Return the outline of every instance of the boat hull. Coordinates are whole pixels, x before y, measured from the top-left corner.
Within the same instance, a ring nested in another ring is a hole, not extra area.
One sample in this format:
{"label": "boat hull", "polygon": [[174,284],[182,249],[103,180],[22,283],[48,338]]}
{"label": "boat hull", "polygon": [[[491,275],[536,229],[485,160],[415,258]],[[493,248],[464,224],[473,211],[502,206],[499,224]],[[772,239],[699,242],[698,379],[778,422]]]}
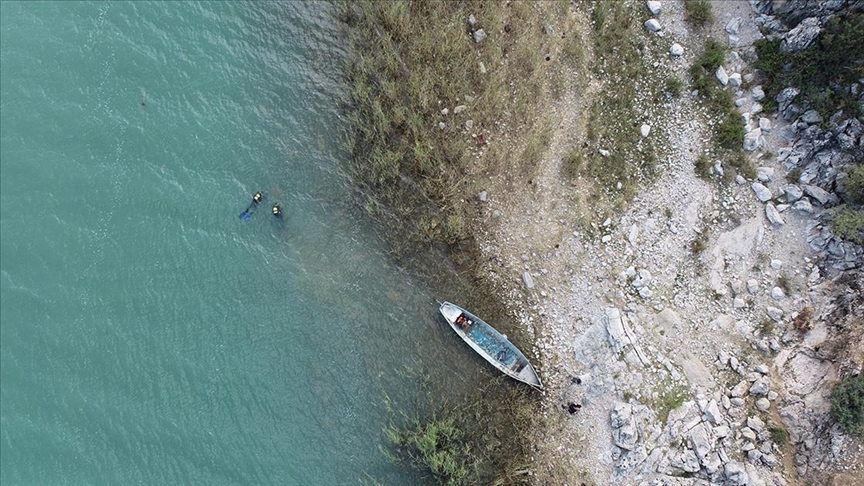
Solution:
{"label": "boat hull", "polygon": [[[535,370],[524,354],[503,335],[481,319],[457,305],[444,301],[439,310],[453,330],[473,349],[497,369],[512,378],[542,390],[542,384]],[[461,314],[471,321],[471,324],[463,328],[456,321]]]}

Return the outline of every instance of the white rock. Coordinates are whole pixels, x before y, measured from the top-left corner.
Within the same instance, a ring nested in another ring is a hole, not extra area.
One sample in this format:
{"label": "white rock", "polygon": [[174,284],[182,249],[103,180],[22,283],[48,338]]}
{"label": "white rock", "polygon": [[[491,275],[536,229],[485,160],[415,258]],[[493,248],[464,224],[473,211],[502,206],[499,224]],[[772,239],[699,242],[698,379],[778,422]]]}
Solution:
{"label": "white rock", "polygon": [[732,388],[731,393],[732,398],[742,398],[746,393],[749,387],[749,383],[745,380],[740,382]]}
{"label": "white rock", "polygon": [[741,17],[736,17],[729,22],[725,27],[725,29],[728,34],[737,35],[739,34],[740,28],[742,21]]}
{"label": "white rock", "polygon": [[670,48],[670,54],[674,57],[678,57],[682,56],[684,52],[684,49],[681,45],[677,43],[673,43],[671,47]]}
{"label": "white rock", "polygon": [[736,461],[728,461],[724,467],[724,475],[728,483],[735,486],[741,486],[749,484],[751,483],[749,476],[743,463]]}
{"label": "white rock", "polygon": [[777,270],[781,269],[783,265],[782,261],[775,259],[770,260],[770,265],[772,269]]}
{"label": "white rock", "polygon": [[754,103],[751,107],[750,111],[754,115],[762,112],[763,110],[763,106],[759,103]]}
{"label": "white rock", "polygon": [[721,85],[725,86],[729,83],[729,78],[723,66],[719,66],[715,73],[716,78]]}
{"label": "white rock", "polygon": [[746,182],[745,178],[742,175],[738,174],[737,176],[736,174],[735,180],[736,184],[741,185],[745,184]]}
{"label": "white rock", "polygon": [[652,32],[659,32],[662,28],[659,23],[656,19],[648,19],[644,24],[647,29]]}
{"label": "white rock", "polygon": [[785,225],[785,222],[780,215],[779,211],[777,209],[773,204],[769,202],[766,206],[765,210],[767,218],[772,225],[777,226],[781,226]]}
{"label": "white rock", "polygon": [[757,167],[756,171],[757,173],[757,178],[762,182],[772,182],[774,175],[774,168],[770,167]]}
{"label": "white rock", "polygon": [[758,199],[762,202],[766,202],[772,200],[772,193],[767,187],[762,184],[758,182],[751,183],[751,188],[755,194]]}
{"label": "white rock", "polygon": [[747,289],[750,294],[754,294],[758,291],[759,285],[758,281],[755,279],[749,279],[746,284]]}
{"label": "white rock", "polygon": [[648,285],[651,280],[651,274],[647,270],[643,269],[639,269],[636,277],[631,283],[632,286],[638,289]]}
{"label": "white rock", "polygon": [[606,243],[610,242],[612,238],[611,235],[604,235],[601,239],[602,243]]}
{"label": "white rock", "polygon": [[487,35],[483,29],[479,29],[474,32],[473,37],[475,43],[478,43],[485,39]]}
{"label": "white rock", "polygon": [[524,284],[527,289],[533,289],[534,287],[534,283],[532,275],[527,271],[525,271],[522,275],[522,279]]}
{"label": "white rock", "polygon": [[734,88],[737,88],[741,86],[742,82],[740,73],[734,73],[730,75],[729,74],[728,81],[730,86]]}
{"label": "white rock", "polygon": [[646,124],[642,124],[640,128],[640,133],[642,137],[646,137],[650,134],[651,126]]}
{"label": "white rock", "polygon": [[439,122],[438,125],[439,129],[444,130],[446,127],[446,123],[444,122]]}
{"label": "white rock", "polygon": [[783,291],[780,287],[774,287],[772,288],[771,293],[771,297],[776,300],[782,300],[786,297]]}
{"label": "white rock", "polygon": [[655,0],[650,0],[646,2],[646,8],[650,11],[652,15],[656,16],[660,14],[662,10],[660,2]]}
{"label": "white rock", "polygon": [[488,197],[487,191],[481,191],[478,195],[478,199],[482,202],[483,202],[487,201],[487,197]]}
{"label": "white rock", "polygon": [[458,105],[453,109],[454,114],[459,114],[466,110],[468,106],[464,105]]}
{"label": "white rock", "polygon": [[783,315],[783,311],[777,307],[767,306],[766,311],[767,315],[772,319],[778,322],[781,321]]}
{"label": "white rock", "polygon": [[715,425],[720,424],[722,420],[722,416],[717,403],[713,398],[707,405],[703,411],[703,419],[708,421]]}
{"label": "white rock", "polygon": [[797,201],[793,204],[792,208],[805,213],[810,214],[814,212],[812,205],[808,199],[804,198]]}
{"label": "white rock", "polygon": [[763,412],[767,412],[770,408],[770,401],[766,398],[762,397],[757,400],[755,405],[757,409]]}
{"label": "white rock", "polygon": [[772,124],[770,119],[764,117],[760,117],[758,123],[759,127],[762,131],[764,133],[769,133],[772,129]]}
{"label": "white rock", "polygon": [[465,127],[467,130],[471,130],[473,127],[474,123],[472,119],[469,119],[465,121]]}
{"label": "white rock", "polygon": [[813,198],[817,200],[821,205],[825,205],[836,201],[836,196],[817,186],[807,184],[803,184],[801,187],[804,193]]}
{"label": "white rock", "polygon": [[761,85],[757,86],[756,86],[751,89],[751,95],[754,100],[757,101],[764,99],[765,95],[764,91]]}
{"label": "white rock", "polygon": [[447,108],[445,108],[441,110],[441,114],[445,116],[449,114],[449,109]]}
{"label": "white rock", "polygon": [[757,127],[746,134],[744,140],[743,144],[743,148],[745,151],[752,152],[756,150],[764,141],[762,134],[761,129]]}

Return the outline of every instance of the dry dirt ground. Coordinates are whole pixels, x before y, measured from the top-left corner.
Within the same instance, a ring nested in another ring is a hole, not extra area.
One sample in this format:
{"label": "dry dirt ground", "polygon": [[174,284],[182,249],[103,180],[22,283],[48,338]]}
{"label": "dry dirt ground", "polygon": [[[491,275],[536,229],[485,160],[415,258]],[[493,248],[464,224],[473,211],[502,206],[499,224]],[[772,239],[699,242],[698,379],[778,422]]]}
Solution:
{"label": "dry dirt ground", "polygon": [[[650,136],[664,136],[669,143],[660,155],[661,176],[645,184],[626,210],[597,216],[588,232],[580,222],[580,190],[561,176],[561,157],[584,141],[587,104],[598,90],[615,88],[602,79],[590,79],[587,89],[569,94],[546,111],[557,127],[547,152],[530,181],[516,182],[497,176],[476,179],[476,187],[489,195],[481,205],[478,239],[488,273],[535,344],[526,354],[536,356],[544,386],[545,435],[538,438],[535,461],[537,484],[638,484],[643,480],[677,478],[636,470],[623,474],[615,468],[618,454],[613,444],[610,411],[617,400],[647,405],[655,428],[663,429],[663,415],[682,401],[718,400],[742,379],[727,366],[730,355],[749,369],[764,364],[772,391],[786,386],[778,383],[784,363],[774,359],[787,347],[771,329],[786,323],[807,303],[807,289],[820,280],[805,234],[811,216],[789,210],[782,214],[786,225],[776,227],[766,220],[765,205],[756,199],[749,185],[699,179],[693,165],[711,138],[705,111],[689,92],[652,109]],[[657,61],[656,69],[677,73],[683,78],[707,34],[693,31],[684,23],[682,2],[664,1],[660,19],[665,35],[685,48],[684,56],[675,59],[666,52],[650,53]],[[774,155],[786,144],[782,122],[775,120],[765,148],[752,153],[756,165],[775,169],[770,186],[785,184],[783,170]],[[758,474],[764,481],[799,485],[791,446],[776,446],[779,464]],[[713,1],[715,23],[709,33],[725,41],[724,26],[734,17],[753,18],[749,5],[743,1]],[[624,345],[609,342],[605,314],[611,307],[618,308],[629,324]],[[762,420],[777,422],[780,403],[776,398]],[[742,61],[726,61],[727,72],[750,72]],[[862,465],[860,444],[848,459],[847,468]],[[707,233],[705,251],[693,252],[690,242]],[[789,294],[775,299],[770,294],[782,279]],[[782,310],[783,316],[776,322],[767,316],[768,306]],[[571,401],[583,407],[573,416],[561,407]],[[743,420],[753,409],[750,401],[747,410],[729,418]],[[740,451],[729,451],[729,457],[745,462]],[[645,437],[646,443],[663,444],[661,437]],[[529,289],[522,277],[527,271],[534,281]],[[742,27],[741,42],[748,42],[746,28]],[[649,282],[637,289],[633,281]],[[825,374],[812,380],[830,380]],[[645,9],[644,21],[652,17]]]}

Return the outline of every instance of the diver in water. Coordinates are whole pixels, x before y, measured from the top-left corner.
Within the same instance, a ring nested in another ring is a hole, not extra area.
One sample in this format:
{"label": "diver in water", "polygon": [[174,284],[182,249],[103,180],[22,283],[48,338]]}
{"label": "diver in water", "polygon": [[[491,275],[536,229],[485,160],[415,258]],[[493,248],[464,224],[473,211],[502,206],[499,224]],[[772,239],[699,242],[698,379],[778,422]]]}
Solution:
{"label": "diver in water", "polygon": [[280,218],[282,217],[282,212],[280,204],[276,203],[272,208],[272,213],[275,217]]}
{"label": "diver in water", "polygon": [[237,218],[241,219],[245,221],[249,221],[253,212],[257,209],[259,204],[263,201],[263,196],[261,192],[257,192],[252,196],[252,201],[249,205]]}

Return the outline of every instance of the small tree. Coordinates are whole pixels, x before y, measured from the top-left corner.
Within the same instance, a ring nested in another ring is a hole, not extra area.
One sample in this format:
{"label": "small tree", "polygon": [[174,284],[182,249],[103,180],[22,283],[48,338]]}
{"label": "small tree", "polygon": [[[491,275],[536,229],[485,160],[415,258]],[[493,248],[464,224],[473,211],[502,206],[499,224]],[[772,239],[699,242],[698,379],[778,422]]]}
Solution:
{"label": "small tree", "polygon": [[851,435],[856,435],[864,438],[864,378],[860,375],[856,375],[847,377],[839,381],[832,391],[830,399],[831,403],[831,415],[839,424],[843,430]]}

